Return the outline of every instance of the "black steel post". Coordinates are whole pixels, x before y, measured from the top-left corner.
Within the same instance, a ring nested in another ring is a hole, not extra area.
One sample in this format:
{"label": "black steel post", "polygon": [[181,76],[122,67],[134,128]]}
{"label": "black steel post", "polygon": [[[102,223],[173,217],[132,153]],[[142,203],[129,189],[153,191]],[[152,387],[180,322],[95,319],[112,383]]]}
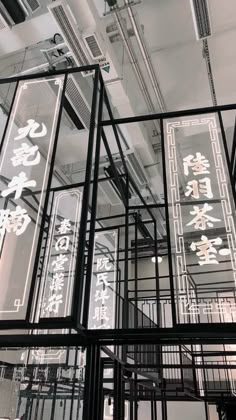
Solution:
{"label": "black steel post", "polygon": [[162,416],[162,420],[168,420],[167,409],[167,403],[165,395],[164,391],[163,393],[162,391],[161,407]]}
{"label": "black steel post", "polygon": [[[110,120],[110,124],[108,125],[112,125],[112,127],[117,144],[118,148],[121,158],[125,173],[127,174],[128,173],[127,168],[122,148],[120,142],[119,136],[116,125],[114,121],[114,120],[108,96],[106,91],[105,89],[104,96],[105,100],[105,104],[106,104]],[[103,126],[103,123],[102,124]]]}
{"label": "black steel post", "polygon": [[85,379],[84,398],[83,415],[82,419],[85,420],[90,419],[97,420],[101,420],[102,406],[101,408],[102,400],[101,402],[102,388],[102,374],[100,352],[100,347],[96,345],[92,345],[87,348],[86,371]]}
{"label": "black steel post", "polygon": [[116,361],[114,361],[114,411],[113,420],[119,420],[124,419],[124,386],[123,371],[122,367],[120,363]]}
{"label": "black steel post", "polygon": [[161,312],[160,293],[159,273],[158,256],[158,249],[157,242],[158,244],[157,237],[157,228],[156,219],[154,222],[154,241],[155,259],[156,257],[155,264],[155,270],[156,290],[156,308],[157,324],[160,328],[162,326],[161,323]]}
{"label": "black steel post", "polygon": [[[128,206],[126,206],[125,213],[125,253],[124,274],[124,292],[123,313],[123,320],[122,324],[124,328],[128,328],[129,326],[129,311],[128,304],[129,306],[128,297],[128,283],[129,267],[129,263],[128,259],[129,255],[129,210]],[[126,195],[127,203],[129,200],[129,177],[127,174],[126,181]]]}
{"label": "black steel post", "polygon": [[73,304],[72,311],[73,315],[72,316],[75,322],[79,325],[80,323],[83,311],[79,312],[81,308],[81,311],[85,302],[82,302],[83,293],[84,277],[84,261],[83,257],[85,252],[86,238],[87,223],[89,206],[91,173],[92,172],[94,144],[94,136],[96,124],[97,104],[98,93],[99,79],[99,67],[98,65],[95,71],[93,93],[91,111],[90,124],[90,128],[88,142],[87,157],[85,178],[85,182],[83,194],[83,199],[81,213],[81,219],[79,235],[79,241],[77,253],[77,259],[76,263],[75,274],[76,284],[74,289]]}
{"label": "black steel post", "polygon": [[234,200],[234,206],[236,206],[236,197],[235,184],[233,179],[233,175],[231,171],[231,166],[228,149],[226,136],[221,112],[219,110],[218,115],[221,132],[222,140],[225,153],[226,161],[228,170],[228,174],[230,181],[232,189],[232,192]]}
{"label": "black steel post", "polygon": [[138,328],[138,312],[137,308],[138,300],[138,235],[137,222],[138,224],[137,218],[137,214],[135,214],[135,238],[134,240],[135,244],[135,259],[134,276],[135,280],[134,285],[135,288],[134,293],[135,300],[134,317],[134,327],[137,328]]}
{"label": "black steel post", "polygon": [[102,119],[103,110],[104,90],[104,85],[101,79],[100,82],[100,95],[99,99],[98,120],[97,128],[96,145],[95,153],[94,172],[94,177],[92,199],[91,213],[90,222],[90,229],[88,250],[88,254],[86,270],[86,277],[84,290],[83,319],[82,324],[86,329],[88,326],[88,319],[90,298],[90,294],[92,277],[93,265],[95,232],[96,218],[97,202],[98,188],[99,168],[100,156],[101,134],[102,128],[100,124]]}

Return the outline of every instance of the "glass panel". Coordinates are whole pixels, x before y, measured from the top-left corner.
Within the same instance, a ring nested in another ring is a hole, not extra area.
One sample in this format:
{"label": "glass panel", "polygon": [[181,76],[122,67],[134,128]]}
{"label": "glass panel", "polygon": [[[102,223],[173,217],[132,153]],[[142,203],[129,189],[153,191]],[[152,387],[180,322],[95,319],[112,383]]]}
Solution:
{"label": "glass panel", "polygon": [[82,193],[78,188],[55,192],[53,196],[52,210],[50,215],[51,221],[46,253],[44,249],[44,264],[42,276],[40,283],[41,289],[38,301],[40,317],[44,318],[63,317],[70,316],[71,312],[72,298],[74,282],[76,260],[78,244],[80,223],[81,211]]}
{"label": "glass panel", "polygon": [[25,315],[27,302],[39,232],[39,228],[42,218],[42,214],[53,147],[64,78],[52,76],[47,78],[20,82],[6,134],[1,155],[0,170],[1,175],[0,184],[1,191],[0,206],[0,245],[1,249],[0,272],[0,319],[23,319]]}
{"label": "glass panel", "polygon": [[232,190],[222,137],[220,132],[218,119],[213,113],[209,115],[183,118],[165,121],[167,177],[170,220],[170,224],[175,282],[175,291],[178,323],[199,322],[205,323],[220,322],[234,322],[236,318],[235,282],[236,276],[235,252],[236,248],[235,219]]}
{"label": "glass panel", "polygon": [[45,348],[31,349],[24,348],[21,352],[21,357],[19,360],[19,351],[9,350],[1,350],[0,381],[0,418],[13,419],[55,420],[69,418],[75,420],[82,419],[86,356],[86,351],[81,348],[68,347],[66,348],[61,347],[50,350]]}

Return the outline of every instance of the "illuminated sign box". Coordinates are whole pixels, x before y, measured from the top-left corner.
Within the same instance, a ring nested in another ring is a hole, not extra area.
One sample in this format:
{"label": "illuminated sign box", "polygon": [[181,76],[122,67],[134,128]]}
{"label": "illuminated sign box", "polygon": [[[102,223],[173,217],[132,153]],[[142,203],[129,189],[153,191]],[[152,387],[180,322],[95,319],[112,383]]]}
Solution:
{"label": "illuminated sign box", "polygon": [[62,92],[64,77],[49,77],[30,81],[21,81],[18,86],[2,149],[0,164],[0,238],[1,248],[0,271],[0,320],[9,320],[13,319],[24,320],[26,313],[31,282],[39,233],[52,153],[54,143]]}
{"label": "illuminated sign box", "polygon": [[96,233],[95,238],[94,250],[93,271],[91,285],[88,328],[93,329],[111,329],[115,328],[116,314],[116,300],[117,278],[117,250],[118,232],[116,228],[115,230],[105,230]]}
{"label": "illuminated sign box", "polygon": [[[169,211],[172,252],[175,280],[175,293],[178,323],[212,322],[236,322],[236,303],[234,295],[236,276],[236,246],[235,217],[232,190],[224,148],[217,119],[214,115],[175,120],[169,120],[165,122],[165,132],[167,148],[167,174]],[[232,292],[223,292],[217,289],[216,283],[221,284],[222,276],[231,288]]]}

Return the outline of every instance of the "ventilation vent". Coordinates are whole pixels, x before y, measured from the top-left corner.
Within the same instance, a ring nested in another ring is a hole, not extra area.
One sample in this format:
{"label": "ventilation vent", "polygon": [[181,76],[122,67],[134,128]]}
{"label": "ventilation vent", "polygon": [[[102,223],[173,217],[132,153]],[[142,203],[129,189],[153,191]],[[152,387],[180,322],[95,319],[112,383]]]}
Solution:
{"label": "ventilation vent", "polygon": [[[80,35],[77,29],[74,21],[74,17],[69,7],[64,2],[60,1],[56,1],[47,7],[59,26],[60,32],[63,37],[66,44],[68,48],[72,54],[74,59],[77,66],[85,66],[90,65],[90,62],[81,41]],[[92,73],[92,71],[82,74],[85,76]]]}
{"label": "ventilation vent", "polygon": [[196,33],[197,40],[200,40],[210,36],[211,34],[210,20],[209,13],[208,3],[207,0],[190,0],[191,7],[193,18],[195,31]]}
{"label": "ventilation vent", "polygon": [[80,89],[76,81],[72,75],[68,77],[66,88],[66,96],[72,106],[86,128],[89,129],[90,125],[90,110],[89,106]]}
{"label": "ventilation vent", "polygon": [[10,27],[0,12],[0,30],[7,29],[7,28],[9,29]]}
{"label": "ventilation vent", "polygon": [[127,168],[137,185],[142,186],[148,184],[148,178],[145,170],[142,163],[141,162],[137,156],[133,151],[126,153],[126,160]]}
{"label": "ventilation vent", "polygon": [[83,36],[84,41],[90,54],[93,59],[97,59],[103,57],[104,55],[99,45],[95,34],[90,34],[92,35]]}
{"label": "ventilation vent", "polygon": [[6,29],[8,28],[9,30],[14,23],[13,19],[12,19],[4,5],[3,5],[1,1],[0,2],[0,30]]}
{"label": "ventilation vent", "polygon": [[40,9],[40,7],[41,7],[39,2],[37,1],[39,0],[25,0],[23,1],[28,10],[32,13],[34,13]]}

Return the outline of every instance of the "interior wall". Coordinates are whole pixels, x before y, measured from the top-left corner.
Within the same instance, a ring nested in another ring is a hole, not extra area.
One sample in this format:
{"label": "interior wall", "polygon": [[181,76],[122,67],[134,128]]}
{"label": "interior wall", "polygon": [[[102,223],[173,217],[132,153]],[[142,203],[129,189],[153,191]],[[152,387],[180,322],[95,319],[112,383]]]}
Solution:
{"label": "interior wall", "polygon": [[205,420],[206,418],[204,403],[202,402],[195,402],[189,401],[191,402],[180,401],[182,402],[168,402],[167,405],[167,412],[168,420],[179,420],[183,419],[190,420],[188,419],[195,420]]}

